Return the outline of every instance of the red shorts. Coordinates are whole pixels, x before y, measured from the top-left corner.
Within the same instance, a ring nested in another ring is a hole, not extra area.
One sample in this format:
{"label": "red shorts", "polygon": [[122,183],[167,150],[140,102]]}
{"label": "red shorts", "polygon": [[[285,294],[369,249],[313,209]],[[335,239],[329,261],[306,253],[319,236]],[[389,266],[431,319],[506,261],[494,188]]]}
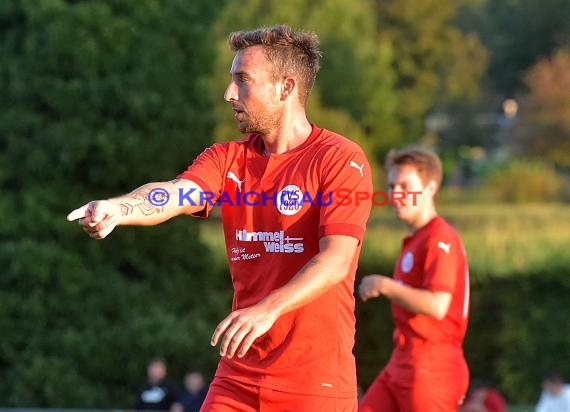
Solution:
{"label": "red shorts", "polygon": [[402,380],[393,379],[386,369],[382,371],[366,392],[359,405],[358,412],[453,412],[458,410],[468,387],[469,373],[466,365],[452,373],[445,371],[436,372],[425,370],[418,373],[414,379]]}
{"label": "red shorts", "polygon": [[210,385],[207,396],[199,412],[320,412],[357,412],[357,402],[356,397],[344,398],[335,398],[289,393],[238,382],[232,379],[215,377]]}

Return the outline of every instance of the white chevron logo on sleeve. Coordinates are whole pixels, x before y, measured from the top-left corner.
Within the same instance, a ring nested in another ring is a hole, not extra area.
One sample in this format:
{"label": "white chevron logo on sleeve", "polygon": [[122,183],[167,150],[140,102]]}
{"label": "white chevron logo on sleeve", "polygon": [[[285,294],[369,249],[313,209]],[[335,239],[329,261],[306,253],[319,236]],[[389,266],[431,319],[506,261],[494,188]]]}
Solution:
{"label": "white chevron logo on sleeve", "polygon": [[441,241],[439,242],[438,242],[437,246],[443,250],[444,250],[446,254],[449,254],[451,247],[451,243],[445,243]]}
{"label": "white chevron logo on sleeve", "polygon": [[238,191],[241,192],[242,190],[242,183],[243,183],[245,179],[241,180],[239,180],[237,176],[231,171],[229,171],[227,175],[227,177],[236,183],[238,187]]}
{"label": "white chevron logo on sleeve", "polygon": [[355,162],[351,160],[349,164],[350,167],[354,167],[354,168],[358,169],[362,177],[363,177],[363,171],[364,163],[361,165],[359,165]]}

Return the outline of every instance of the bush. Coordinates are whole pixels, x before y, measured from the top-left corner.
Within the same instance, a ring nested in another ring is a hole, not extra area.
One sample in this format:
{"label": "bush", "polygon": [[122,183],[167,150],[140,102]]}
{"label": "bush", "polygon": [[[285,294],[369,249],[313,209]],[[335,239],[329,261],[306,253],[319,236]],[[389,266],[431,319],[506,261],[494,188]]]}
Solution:
{"label": "bush", "polygon": [[487,182],[488,190],[494,193],[498,200],[515,203],[554,201],[558,201],[562,199],[563,180],[556,172],[553,167],[545,163],[537,161],[527,161],[515,160],[489,174]]}
{"label": "bush", "polygon": [[197,223],[182,218],[153,229],[122,228],[100,243],[89,239],[78,226],[64,221],[67,212],[89,200],[123,193],[151,180],[173,179],[210,141],[212,122],[206,114],[212,103],[204,80],[213,59],[210,29],[217,1],[170,1],[138,0],[83,2],[57,0],[37,2],[5,0],[0,5],[1,60],[0,71],[0,176],[2,224],[0,228],[0,326],[3,334],[0,349],[0,396],[4,406],[68,408],[131,408],[149,358],[160,354],[168,360],[172,377],[178,379],[191,365],[211,372],[219,356],[208,344],[214,327],[230,310],[231,293],[225,279],[212,278],[209,251],[199,240]]}
{"label": "bush", "polygon": [[570,285],[567,268],[560,267],[556,270],[553,266],[553,272],[544,271],[502,279],[489,279],[473,286],[471,318],[465,345],[466,354],[473,377],[486,377],[496,383],[511,404],[536,403],[540,394],[542,377],[549,371],[557,370],[564,376],[570,376],[570,365],[566,361],[570,348],[570,327],[566,315],[570,309],[567,297],[570,292]]}

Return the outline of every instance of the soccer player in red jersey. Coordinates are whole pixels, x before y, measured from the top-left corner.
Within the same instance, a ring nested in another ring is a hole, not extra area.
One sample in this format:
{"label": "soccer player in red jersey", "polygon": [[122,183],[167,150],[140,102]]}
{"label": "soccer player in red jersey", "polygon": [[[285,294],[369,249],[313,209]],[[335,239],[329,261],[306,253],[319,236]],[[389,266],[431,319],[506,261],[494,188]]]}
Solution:
{"label": "soccer player in red jersey", "polygon": [[460,412],[508,412],[508,407],[506,401],[500,392],[482,380],[476,380],[472,382],[470,392],[467,396],[465,401],[461,407]]}
{"label": "soccer player in red jersey", "polygon": [[378,275],[370,275],[363,278],[359,287],[359,294],[363,301],[383,295],[390,300],[395,325],[394,338],[394,350],[388,363],[368,389],[359,406],[359,412],[444,412],[457,411],[468,387],[468,370],[463,352],[462,345],[467,326],[469,306],[469,277],[465,251],[459,236],[449,223],[437,214],[434,199],[442,181],[442,169],[440,159],[432,152],[417,147],[409,147],[389,153],[387,160],[389,187],[391,191],[421,192],[413,203],[407,196],[405,204],[396,201],[394,208],[397,217],[408,226],[409,234],[403,241],[403,248],[395,266],[393,277]]}
{"label": "soccer player in red jersey", "polygon": [[361,199],[349,205],[339,205],[334,199],[334,192],[372,193],[372,183],[369,164],[361,148],[344,137],[310,123],[306,115],[306,104],[319,68],[318,38],[315,34],[292,31],[288,26],[275,26],[246,32],[234,32],[229,37],[229,44],[235,54],[230,73],[231,78],[224,97],[232,106],[239,129],[245,136],[244,140],[217,144],[207,148],[176,180],[147,184],[122,197],[91,202],[70,213],[68,220],[77,220],[92,238],[104,238],[118,225],[155,225],[181,214],[206,217],[216,202],[221,206],[226,248],[234,291],[232,312],[215,328],[210,344],[220,346],[221,359],[201,410],[205,412],[238,411],[357,411],[356,369],[353,353],[355,325],[353,292],[356,266],[371,205],[370,199]]}

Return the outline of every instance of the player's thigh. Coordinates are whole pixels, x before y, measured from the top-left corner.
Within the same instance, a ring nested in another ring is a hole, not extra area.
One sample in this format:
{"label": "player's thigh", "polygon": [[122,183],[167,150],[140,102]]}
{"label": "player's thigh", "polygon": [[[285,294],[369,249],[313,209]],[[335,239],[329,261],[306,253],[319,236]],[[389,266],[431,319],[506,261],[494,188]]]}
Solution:
{"label": "player's thigh", "polygon": [[259,412],[259,387],[238,382],[231,379],[215,377],[209,387],[207,395],[199,412]]}
{"label": "player's thigh", "polygon": [[334,398],[319,396],[296,394],[279,391],[265,388],[260,388],[260,407],[259,412],[357,412],[357,401],[356,396],[348,398]]}
{"label": "player's thigh", "polygon": [[358,412],[398,412],[396,401],[396,399],[389,386],[387,373],[383,370],[370,386],[359,403]]}

